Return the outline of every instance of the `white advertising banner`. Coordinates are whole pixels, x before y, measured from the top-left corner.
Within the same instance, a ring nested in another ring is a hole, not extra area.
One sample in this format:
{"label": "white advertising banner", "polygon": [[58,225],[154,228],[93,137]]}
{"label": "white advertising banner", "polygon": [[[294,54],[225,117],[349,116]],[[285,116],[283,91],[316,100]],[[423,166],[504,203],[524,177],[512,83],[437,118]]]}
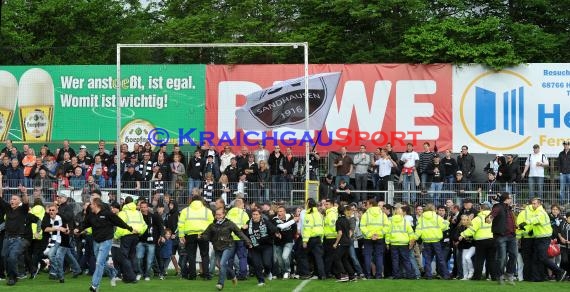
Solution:
{"label": "white advertising banner", "polygon": [[560,153],[564,141],[570,141],[570,63],[534,63],[496,71],[490,70],[478,65],[453,66],[453,149],[458,152],[462,145],[467,145],[471,153],[506,153],[523,154],[530,153],[534,144],[539,144],[543,153],[554,155]]}

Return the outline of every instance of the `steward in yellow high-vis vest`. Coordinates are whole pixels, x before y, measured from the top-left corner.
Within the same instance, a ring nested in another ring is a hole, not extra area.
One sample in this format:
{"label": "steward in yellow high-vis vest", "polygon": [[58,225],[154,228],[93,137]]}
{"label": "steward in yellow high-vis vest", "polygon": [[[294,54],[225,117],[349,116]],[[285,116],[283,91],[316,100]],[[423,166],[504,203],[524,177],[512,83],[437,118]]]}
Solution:
{"label": "steward in yellow high-vis vest", "polygon": [[[201,264],[203,273],[203,278],[208,280],[212,278],[209,272],[210,259],[209,256],[209,242],[201,238],[201,234],[205,231],[210,224],[214,223],[214,217],[210,208],[208,208],[205,202],[200,195],[194,195],[189,206],[181,211],[179,216],[178,227],[179,236],[181,245],[185,246],[188,256],[189,270],[188,279],[192,280],[196,279],[196,254],[198,247],[199,249],[202,260]],[[185,265],[185,263],[181,263],[181,265]]]}
{"label": "steward in yellow high-vis vest", "polygon": [[518,216],[522,218],[520,223],[517,219],[517,224],[525,230],[532,230],[532,232],[527,232],[527,236],[531,238],[539,238],[550,237],[552,234],[552,227],[550,221],[549,215],[544,209],[542,205],[535,206],[531,204],[525,209],[524,216]]}
{"label": "steward in yellow high-vis vest", "polygon": [[489,239],[493,238],[492,229],[492,223],[486,223],[486,217],[490,214],[490,210],[481,210],[477,216],[472,220],[472,225],[460,234],[464,238],[468,237],[472,237],[475,241]]}
{"label": "steward in yellow high-vis vest", "polygon": [[[235,224],[241,229],[249,220],[250,218],[246,211],[243,208],[243,200],[239,198],[235,200],[235,206],[229,210],[226,216],[226,218],[233,222]],[[233,234],[231,235],[235,242],[241,240],[237,235]],[[240,203],[237,202],[239,201]]]}
{"label": "steward in yellow high-vis vest", "polygon": [[532,205],[528,205],[517,215],[516,222],[517,229],[516,234],[517,239],[520,239],[520,244],[521,256],[523,263],[523,273],[522,277],[525,281],[529,281],[532,277],[533,245],[533,233],[532,229],[533,225],[529,225],[524,222],[530,218],[530,214],[532,211]]}
{"label": "steward in yellow high-vis vest", "polygon": [[410,250],[413,246],[415,242],[415,234],[412,227],[412,223],[405,221],[403,209],[397,207],[394,212],[395,215],[390,218],[390,222],[385,236],[386,244],[390,246],[390,250],[392,261],[392,266],[394,279],[400,279],[404,278],[411,279],[415,278],[410,259]]}
{"label": "steward in yellow high-vis vest", "polygon": [[[526,256],[532,256],[530,263],[532,266],[532,271],[540,271],[545,266],[553,272],[556,276],[556,280],[560,281],[564,279],[566,275],[566,271],[557,266],[552,259],[548,257],[547,253],[550,243],[550,237],[552,233],[549,216],[543,207],[540,199],[536,198],[531,200],[531,205],[525,209],[524,221],[519,224],[519,228],[524,229],[529,225],[533,228],[529,231],[528,236],[532,236],[532,255],[528,254]],[[532,272],[529,279],[531,281],[545,281],[546,279],[544,273],[536,273]]]}
{"label": "steward in yellow high-vis vest", "polygon": [[[139,232],[136,236],[145,232],[148,227],[144,220],[141,212],[136,209],[136,205],[133,201],[125,204],[122,209],[118,214],[118,217],[122,219],[127,225],[131,226],[135,230]],[[114,237],[117,239],[127,235],[133,235],[133,233],[129,230],[117,227],[115,231]]]}
{"label": "steward in yellow high-vis vest", "polygon": [[[43,205],[40,200],[39,202],[34,202],[34,206],[30,209],[30,213],[31,213],[37,217],[42,221],[45,215],[46,215],[46,211]],[[31,227],[33,236],[33,240],[40,240],[40,242],[43,238],[43,231],[41,230],[41,226],[38,226],[38,224],[34,222],[35,223],[31,223]]]}
{"label": "steward in yellow high-vis vest", "polygon": [[[418,220],[416,226],[416,236],[423,241],[423,254],[427,263],[431,263],[435,255],[435,257],[439,272],[444,279],[449,279],[449,274],[445,257],[444,259],[441,243],[442,238],[443,240],[443,232],[449,228],[449,222],[440,216],[435,211],[435,206],[432,204],[427,204],[422,214]],[[427,279],[432,279],[432,270],[430,264],[425,264],[425,272]]]}
{"label": "steward in yellow high-vis vest", "polygon": [[322,214],[318,211],[317,207],[313,207],[308,209],[305,216],[302,228],[302,234],[303,242],[306,243],[312,238],[317,238],[321,240],[324,234],[324,220]]}
{"label": "steward in yellow high-vis vest", "polygon": [[338,219],[338,206],[336,206],[333,200],[327,199],[325,202],[325,212],[323,228],[324,235],[323,246],[325,255],[324,260],[325,272],[328,276],[332,274],[332,269],[333,261],[337,255],[336,249],[333,246],[336,240],[337,234],[336,227],[336,223]]}
{"label": "steward in yellow high-vis vest", "polygon": [[415,234],[411,225],[411,223],[407,222],[401,214],[396,214],[390,218],[390,222],[387,230],[385,239],[387,244],[393,246],[401,246],[412,247],[409,245],[415,241]]}
{"label": "steward in yellow high-vis vest", "polygon": [[178,226],[179,236],[182,237],[190,235],[197,235],[203,233],[212,222],[213,224],[214,218],[211,209],[207,208],[201,200],[192,200],[189,206],[183,209],[180,213],[179,217]]}
{"label": "steward in yellow high-vis vest", "polygon": [[[380,208],[376,200],[372,199],[366,202],[366,211],[362,216],[360,222],[360,229],[364,238],[363,254],[364,260],[364,275],[368,278],[382,279],[385,244],[385,237],[389,222],[387,215]],[[376,275],[371,275],[371,263],[373,259],[376,266]],[[371,258],[374,254],[374,259]]]}
{"label": "steward in yellow high-vis vest", "polygon": [[307,202],[307,211],[301,214],[302,222],[301,232],[302,236],[303,246],[306,250],[308,256],[313,255],[316,269],[319,279],[325,279],[326,277],[323,259],[323,253],[322,238],[324,234],[324,221],[323,217],[319,211],[316,203],[314,199],[310,198]]}
{"label": "steward in yellow high-vis vest", "polygon": [[486,263],[486,271],[490,274],[492,279],[496,280],[498,276],[496,260],[496,245],[493,239],[492,227],[492,223],[487,223],[486,218],[491,212],[491,204],[488,202],[484,202],[480,207],[480,211],[477,216],[473,219],[470,227],[461,233],[459,240],[462,240],[466,237],[473,237],[474,240],[475,252],[474,271],[472,279],[475,280],[480,280],[482,275],[483,263]]}
{"label": "steward in yellow high-vis vest", "polygon": [[531,205],[527,205],[518,215],[516,219],[516,223],[517,229],[516,233],[517,239],[531,239],[533,238],[533,234],[532,229],[533,229],[533,225],[528,224],[524,223],[529,220],[532,212],[532,207]]}

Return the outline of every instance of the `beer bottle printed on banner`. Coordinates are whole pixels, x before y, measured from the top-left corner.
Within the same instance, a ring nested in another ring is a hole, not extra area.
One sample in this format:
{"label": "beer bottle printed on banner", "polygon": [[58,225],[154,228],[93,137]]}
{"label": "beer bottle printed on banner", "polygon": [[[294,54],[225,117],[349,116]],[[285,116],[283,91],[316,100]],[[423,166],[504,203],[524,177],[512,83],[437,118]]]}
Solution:
{"label": "beer bottle printed on banner", "polygon": [[54,86],[52,78],[48,72],[39,68],[33,68],[28,70],[21,76],[19,84],[19,93],[18,97],[20,120],[23,141],[51,141],[51,136],[53,119],[54,97]]}
{"label": "beer bottle printed on banner", "polygon": [[17,98],[18,84],[17,80],[14,75],[9,72],[0,69],[0,141],[4,141],[7,137],[8,133],[10,129],[14,112]]}

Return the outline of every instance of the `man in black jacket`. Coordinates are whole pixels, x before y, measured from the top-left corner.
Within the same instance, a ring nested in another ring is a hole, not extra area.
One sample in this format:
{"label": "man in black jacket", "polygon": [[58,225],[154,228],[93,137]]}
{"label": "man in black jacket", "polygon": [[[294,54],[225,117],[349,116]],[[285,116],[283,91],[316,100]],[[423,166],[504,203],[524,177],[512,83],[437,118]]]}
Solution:
{"label": "man in black jacket", "polygon": [[74,234],[78,234],[91,226],[93,236],[96,261],[96,268],[92,278],[92,283],[88,291],[97,292],[112,244],[112,240],[114,235],[114,226],[129,230],[134,233],[138,233],[139,232],[128,225],[108,208],[105,208],[103,203],[100,198],[93,198],[90,206],[91,212],[87,214],[81,227],[74,230]]}
{"label": "man in black jacket", "polygon": [[[499,284],[502,284],[505,279],[505,277],[509,284],[514,285],[514,275],[516,267],[517,255],[517,242],[515,233],[516,229],[515,225],[516,219],[511,207],[512,201],[512,197],[510,193],[506,192],[502,192],[497,195],[496,199],[499,203],[494,205],[491,212],[486,219],[487,223],[492,223],[492,230],[495,242],[497,247],[498,279]],[[506,266],[506,274],[505,271],[505,264]]]}
{"label": "man in black jacket", "polygon": [[517,194],[517,185],[520,181],[521,177],[521,171],[520,167],[516,161],[514,160],[514,156],[513,154],[509,154],[507,155],[506,156],[506,170],[505,179],[507,183],[506,188],[507,192],[509,192],[512,194]]}
{"label": "man in black jacket", "polygon": [[472,179],[472,175],[476,167],[475,165],[475,161],[473,156],[469,154],[467,145],[463,145],[461,149],[461,152],[457,158],[458,170],[461,170],[467,183],[470,184]]}
{"label": "man in black jacket", "polygon": [[236,235],[241,239],[245,241],[247,246],[251,248],[251,240],[242,232],[238,226],[231,221],[225,218],[226,213],[224,208],[218,208],[215,213],[215,222],[209,225],[208,227],[201,236],[204,239],[212,242],[215,253],[215,257],[218,262],[219,258],[220,267],[219,280],[215,287],[219,290],[223,289],[225,280],[227,275],[231,278],[234,286],[237,285],[237,279],[234,272],[231,260],[234,256],[235,245],[232,237],[232,233]]}
{"label": "man in black jacket", "polygon": [[205,163],[204,159],[202,157],[202,152],[199,150],[194,150],[194,157],[191,158],[188,164],[187,170],[188,172],[188,190],[190,191],[195,188],[200,188],[203,181],[203,175],[202,171],[204,167]]}
{"label": "man in black jacket", "polygon": [[570,197],[570,195],[567,196],[567,193],[570,192],[570,141],[564,141],[563,144],[564,148],[559,154],[558,159],[560,174],[560,200],[562,204],[567,204]]}
{"label": "man in black jacket", "polygon": [[[35,222],[41,227],[41,222],[39,218],[29,212],[28,198],[26,194],[22,197],[15,194],[11,196],[10,203],[4,201],[2,194],[2,189],[0,185],[0,213],[5,213],[5,237],[2,249],[2,256],[5,261],[8,280],[6,285],[11,286],[16,285],[17,277],[17,267],[19,259],[23,257],[25,251],[30,245],[32,238],[32,233],[31,224]],[[2,177],[0,174],[0,182]]]}

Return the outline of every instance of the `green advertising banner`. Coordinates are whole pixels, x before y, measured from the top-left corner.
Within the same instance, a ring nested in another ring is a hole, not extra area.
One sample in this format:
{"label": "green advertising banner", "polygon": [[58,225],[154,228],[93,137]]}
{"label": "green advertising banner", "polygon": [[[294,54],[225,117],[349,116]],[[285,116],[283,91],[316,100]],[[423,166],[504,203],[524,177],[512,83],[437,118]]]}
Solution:
{"label": "green advertising banner", "polygon": [[[131,150],[135,143],[144,143],[153,128],[162,128],[173,136],[178,136],[179,128],[189,129],[195,127],[196,133],[204,130],[205,84],[205,65],[122,65],[121,70],[121,81],[117,82],[115,65],[76,65],[70,66],[0,66],[0,138],[29,143],[57,143],[67,138],[75,143],[94,143],[101,139],[112,141],[116,141],[116,111],[117,103],[121,104],[122,127],[120,132],[122,141],[128,144]],[[116,85],[121,85],[121,99],[116,99]]]}

